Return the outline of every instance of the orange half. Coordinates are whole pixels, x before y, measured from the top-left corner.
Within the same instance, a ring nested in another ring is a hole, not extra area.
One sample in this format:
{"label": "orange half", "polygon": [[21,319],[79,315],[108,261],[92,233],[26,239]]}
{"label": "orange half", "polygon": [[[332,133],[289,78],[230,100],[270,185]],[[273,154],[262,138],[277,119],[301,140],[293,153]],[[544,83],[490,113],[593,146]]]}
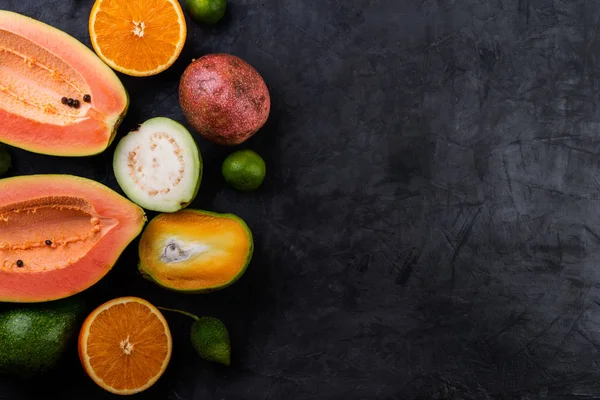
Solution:
{"label": "orange half", "polygon": [[92,46],[99,57],[113,69],[122,73],[133,76],[148,76],[157,74],[169,68],[176,60],[182,51],[187,35],[187,29],[183,10],[177,0],[96,0],[92,8],[89,19],[89,29]]}
{"label": "orange half", "polygon": [[79,356],[84,369],[93,381],[104,389],[114,394],[127,395],[138,393],[149,388],[162,376],[170,360],[172,351],[172,337],[166,320],[157,308],[144,299],[133,297],[120,297],[107,302],[96,309],[87,317],[82,326],[78,342]]}

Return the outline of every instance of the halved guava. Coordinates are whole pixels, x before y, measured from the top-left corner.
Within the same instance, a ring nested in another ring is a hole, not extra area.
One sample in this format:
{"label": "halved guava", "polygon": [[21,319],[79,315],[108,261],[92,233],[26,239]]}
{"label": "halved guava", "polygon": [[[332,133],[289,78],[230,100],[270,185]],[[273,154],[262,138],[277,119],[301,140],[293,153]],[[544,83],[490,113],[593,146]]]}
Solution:
{"label": "halved guava", "polygon": [[119,185],[128,198],[145,209],[161,212],[175,212],[188,206],[196,197],[202,177],[203,167],[201,154],[193,138],[187,129],[179,123],[171,119],[163,117],[156,117],[143,122],[137,129],[130,132],[120,140],[115,150],[113,161],[113,169]]}

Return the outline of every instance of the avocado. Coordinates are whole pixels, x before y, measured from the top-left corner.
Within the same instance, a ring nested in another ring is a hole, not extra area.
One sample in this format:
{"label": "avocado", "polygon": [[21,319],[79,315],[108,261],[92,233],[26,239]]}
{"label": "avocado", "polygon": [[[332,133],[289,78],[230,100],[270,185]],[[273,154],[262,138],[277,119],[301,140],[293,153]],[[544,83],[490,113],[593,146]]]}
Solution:
{"label": "avocado", "polygon": [[77,331],[80,317],[84,308],[84,302],[79,298],[69,298],[47,303],[28,304],[6,309],[0,312],[0,373],[26,377],[36,376],[47,372],[57,365]]}

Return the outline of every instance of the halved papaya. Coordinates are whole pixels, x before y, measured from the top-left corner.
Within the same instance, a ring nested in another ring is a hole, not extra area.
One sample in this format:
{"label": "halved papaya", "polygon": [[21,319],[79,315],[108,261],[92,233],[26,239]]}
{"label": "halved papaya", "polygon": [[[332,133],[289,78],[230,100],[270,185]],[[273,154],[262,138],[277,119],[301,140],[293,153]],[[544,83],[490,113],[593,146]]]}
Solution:
{"label": "halved papaya", "polygon": [[114,72],[90,49],[69,34],[35,19],[13,12],[0,10],[0,141],[32,152],[60,156],[85,156],[101,153],[111,144],[118,128],[129,107],[129,97],[122,83]]}
{"label": "halved papaya", "polygon": [[254,246],[252,233],[246,223],[235,214],[224,214],[194,209],[184,209],[176,212],[159,214],[150,221],[140,237],[139,250],[139,263],[138,268],[143,277],[165,288],[180,292],[195,293],[209,292],[227,287],[236,281],[242,276],[251,260]]}
{"label": "halved papaya", "polygon": [[69,175],[30,175],[0,179],[0,302],[42,302],[68,297],[89,288],[107,274],[129,243],[139,235],[146,221],[145,213],[141,208],[111,189],[90,179]]}

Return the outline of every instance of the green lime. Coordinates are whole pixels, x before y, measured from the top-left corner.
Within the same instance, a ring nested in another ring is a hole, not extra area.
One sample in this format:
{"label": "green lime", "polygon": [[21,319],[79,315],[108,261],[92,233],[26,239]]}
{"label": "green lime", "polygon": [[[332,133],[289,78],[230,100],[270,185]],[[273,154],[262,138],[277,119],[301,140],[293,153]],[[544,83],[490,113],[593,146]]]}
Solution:
{"label": "green lime", "polygon": [[255,152],[251,150],[238,150],[229,155],[224,161],[222,165],[222,174],[226,182],[232,187],[238,190],[245,191],[251,191],[256,189],[263,183],[266,173],[266,167],[263,158]]}
{"label": "green lime", "polygon": [[11,166],[12,162],[11,156],[9,152],[8,153],[8,148],[4,143],[0,143],[0,177],[4,176],[7,173]]}
{"label": "green lime", "polygon": [[186,0],[185,7],[188,12],[196,22],[211,24],[215,24],[221,20],[225,13],[226,9],[226,0]]}
{"label": "green lime", "polygon": [[231,350],[228,330],[225,326],[222,321],[217,318],[211,317],[200,317],[192,324],[190,337],[193,346],[201,358],[207,361],[215,362],[230,366],[230,354]]}

